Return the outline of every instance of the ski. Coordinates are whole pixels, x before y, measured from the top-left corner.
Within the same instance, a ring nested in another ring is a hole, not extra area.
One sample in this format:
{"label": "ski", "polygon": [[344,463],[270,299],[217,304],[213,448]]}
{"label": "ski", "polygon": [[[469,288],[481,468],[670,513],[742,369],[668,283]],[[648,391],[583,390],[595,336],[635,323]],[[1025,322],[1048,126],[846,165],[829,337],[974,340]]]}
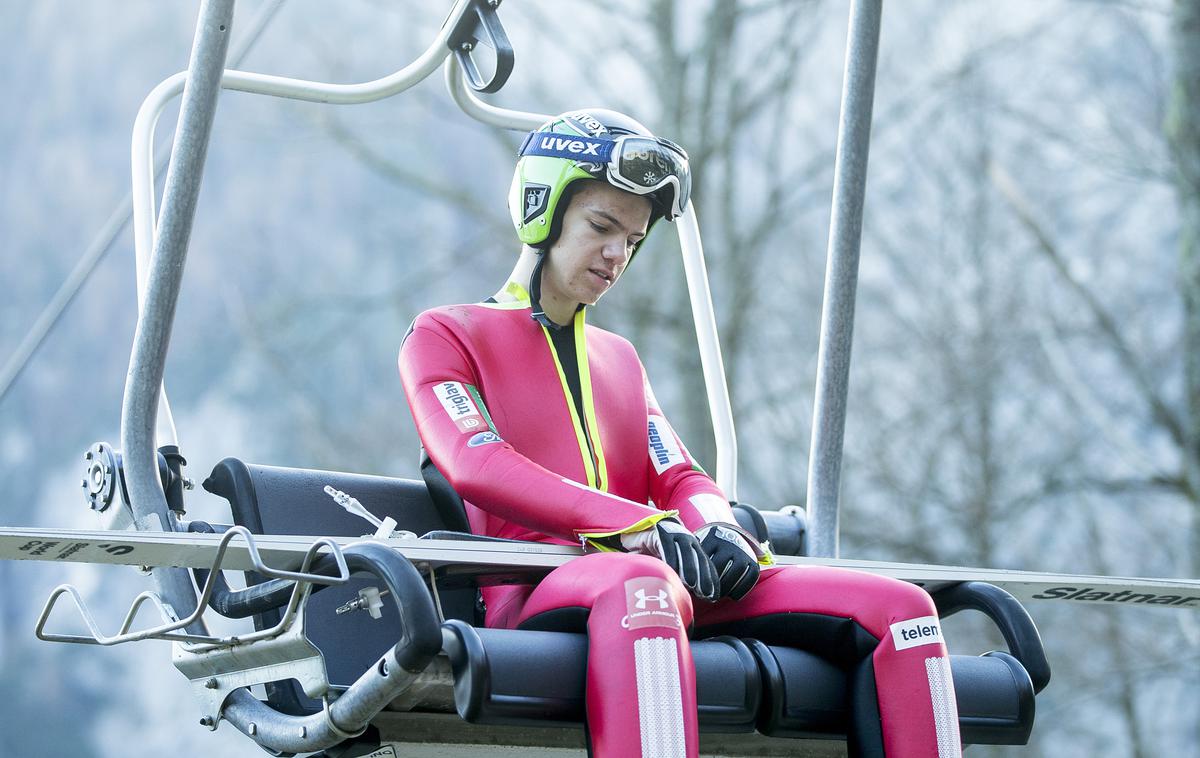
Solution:
{"label": "ski", "polygon": [[[1141,606],[1200,610],[1200,581],[1157,578],[1118,577],[809,557],[776,556],[780,565],[833,566],[883,575],[918,584],[931,591],[963,581],[982,581],[1001,587],[1022,601],[1031,601],[1112,606]],[[0,527],[0,559],[158,567],[212,568],[222,535],[213,534]],[[436,569],[442,574],[473,574],[522,571],[545,572],[583,554],[578,547],[531,543],[407,539],[382,540],[423,570]],[[274,569],[297,570],[307,550],[319,537],[272,535],[257,535],[253,540],[263,561]],[[255,566],[246,542],[235,538],[228,546],[221,568],[232,570],[253,570]],[[335,537],[331,539],[340,546],[372,538]]]}

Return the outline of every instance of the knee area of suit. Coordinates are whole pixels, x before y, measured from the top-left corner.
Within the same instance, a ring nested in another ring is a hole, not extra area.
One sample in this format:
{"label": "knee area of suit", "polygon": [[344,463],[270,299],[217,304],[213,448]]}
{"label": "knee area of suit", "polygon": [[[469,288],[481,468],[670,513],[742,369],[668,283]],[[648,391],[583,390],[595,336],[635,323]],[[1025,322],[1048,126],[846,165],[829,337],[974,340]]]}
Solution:
{"label": "knee area of suit", "polygon": [[936,607],[932,598],[925,590],[914,584],[889,578],[886,597],[888,609],[890,613],[899,617],[909,618],[938,615]]}
{"label": "knee area of suit", "polygon": [[617,559],[605,568],[609,576],[619,576],[622,581],[637,578],[661,578],[683,590],[683,586],[678,576],[665,562],[657,558],[645,555],[628,553],[616,553],[611,555]]}

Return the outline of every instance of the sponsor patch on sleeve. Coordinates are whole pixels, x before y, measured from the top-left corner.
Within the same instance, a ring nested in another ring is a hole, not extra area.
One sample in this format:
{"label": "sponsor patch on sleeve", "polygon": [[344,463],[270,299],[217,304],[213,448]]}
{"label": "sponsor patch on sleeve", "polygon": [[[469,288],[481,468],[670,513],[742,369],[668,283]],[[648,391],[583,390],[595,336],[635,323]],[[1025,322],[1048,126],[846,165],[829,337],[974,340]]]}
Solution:
{"label": "sponsor patch on sleeve", "polygon": [[473,435],[467,443],[469,447],[478,447],[487,444],[502,442],[502,438],[495,433],[490,431],[479,432]]}
{"label": "sponsor patch on sleeve", "polygon": [[894,623],[890,627],[893,640],[897,651],[930,644],[942,643],[943,639],[937,616],[925,616]]}
{"label": "sponsor patch on sleeve", "polygon": [[433,386],[434,391],[449,417],[463,433],[486,430],[488,425],[476,404],[462,384],[458,382],[446,381]]}
{"label": "sponsor patch on sleeve", "polygon": [[649,453],[657,473],[661,474],[670,467],[688,462],[683,454],[672,430],[665,418],[655,415],[649,415],[648,425]]}

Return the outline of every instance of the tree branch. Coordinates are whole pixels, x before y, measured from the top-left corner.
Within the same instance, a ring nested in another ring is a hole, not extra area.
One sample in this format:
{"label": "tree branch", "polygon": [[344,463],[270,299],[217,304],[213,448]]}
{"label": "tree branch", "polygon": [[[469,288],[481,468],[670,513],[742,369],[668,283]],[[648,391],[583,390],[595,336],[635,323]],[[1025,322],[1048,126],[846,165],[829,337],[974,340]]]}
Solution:
{"label": "tree branch", "polygon": [[1185,436],[1182,422],[1162,397],[1140,364],[1139,360],[1119,329],[1116,319],[1101,303],[1096,294],[1087,288],[1071,271],[1065,258],[1046,230],[1035,217],[1032,207],[1011,176],[996,162],[992,161],[989,166],[989,176],[1020,222],[1034,238],[1040,251],[1063,280],[1083,303],[1120,362],[1125,368],[1152,412],[1154,420],[1165,429],[1176,445],[1185,445]]}

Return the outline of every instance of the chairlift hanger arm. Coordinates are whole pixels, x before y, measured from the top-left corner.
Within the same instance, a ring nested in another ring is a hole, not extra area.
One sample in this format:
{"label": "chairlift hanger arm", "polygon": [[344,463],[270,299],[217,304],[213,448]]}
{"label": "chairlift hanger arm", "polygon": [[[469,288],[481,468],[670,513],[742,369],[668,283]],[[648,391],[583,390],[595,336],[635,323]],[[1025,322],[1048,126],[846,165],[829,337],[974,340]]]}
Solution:
{"label": "chairlift hanger arm", "polygon": [[[471,87],[478,92],[493,93],[499,91],[507,81],[512,71],[515,59],[512,47],[496,13],[501,0],[473,0],[470,9],[472,13],[462,15],[456,23],[448,41],[449,46],[463,70]],[[471,52],[482,42],[496,53],[496,62],[492,77],[485,82]]]}
{"label": "chairlift hanger arm", "polygon": [[850,362],[873,103],[883,0],[852,0],[850,12],[834,174],[834,184],[821,321],[807,485],[810,550],[812,555],[838,557],[838,514]]}
{"label": "chairlift hanger arm", "polygon": [[448,90],[453,100],[465,114],[482,123],[515,131],[532,131],[553,118],[551,115],[503,108],[486,103],[480,99],[466,86],[459,61],[451,58],[445,68],[445,79]]}

